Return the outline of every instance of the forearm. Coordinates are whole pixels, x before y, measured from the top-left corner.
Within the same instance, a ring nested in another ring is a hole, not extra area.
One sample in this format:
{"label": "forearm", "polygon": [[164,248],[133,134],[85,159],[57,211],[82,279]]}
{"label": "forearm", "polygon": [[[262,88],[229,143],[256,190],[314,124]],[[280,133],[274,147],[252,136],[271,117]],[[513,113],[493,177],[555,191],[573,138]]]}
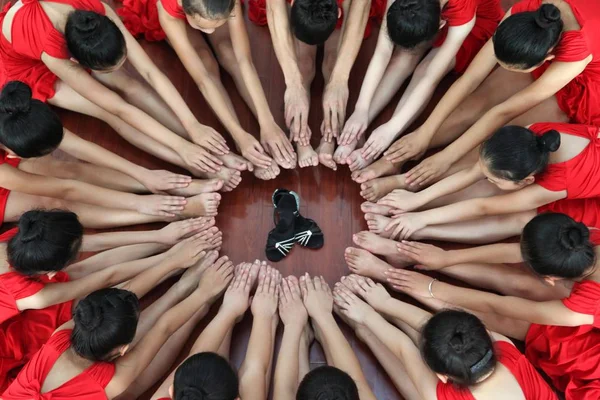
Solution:
{"label": "forearm", "polygon": [[136,211],[139,195],[112,190],[75,180],[66,180],[50,177],[43,177],[48,181],[44,188],[50,188],[50,190],[41,190],[23,191],[29,194],[45,196],[109,208],[132,210]]}
{"label": "forearm", "polygon": [[250,54],[242,59],[238,59],[239,64],[242,77],[247,88],[257,113],[257,118],[260,125],[262,126],[273,121],[273,116],[271,112],[263,89],[255,67],[252,61]]}
{"label": "forearm", "polygon": [[272,318],[268,318],[263,316],[259,316],[254,318],[250,337],[245,358],[240,368],[240,374],[243,375],[247,370],[252,370],[254,375],[266,376],[272,357],[273,344],[272,325]]}
{"label": "forearm", "polygon": [[[393,45],[387,35],[387,31],[384,31],[384,26],[381,26],[376,48],[373,57],[370,62],[361,87],[360,92],[355,108],[368,111],[371,103],[388,66],[394,50]],[[408,64],[402,64],[406,66]]]}
{"label": "forearm", "polygon": [[295,400],[298,385],[299,365],[299,349],[303,328],[301,325],[285,326],[281,345],[278,356],[274,377],[274,398],[281,400]]}
{"label": "forearm", "polygon": [[[475,219],[487,215],[485,208],[481,204],[484,199],[477,198],[459,202],[452,204],[420,212],[421,217],[427,226],[444,224]],[[508,213],[508,211],[497,213],[502,214]]]}
{"label": "forearm", "polygon": [[298,66],[298,61],[295,49],[294,38],[291,31],[287,9],[287,3],[283,0],[278,0],[274,1],[267,1],[267,13],[268,25],[272,40],[274,50],[284,76],[286,86],[304,85],[301,72]]}
{"label": "forearm", "polygon": [[523,262],[523,258],[521,252],[519,243],[502,243],[455,250],[450,250],[446,252],[445,263],[449,267],[459,264],[474,263],[495,263],[499,264],[504,263],[513,264]]}
{"label": "forearm", "polygon": [[171,257],[167,257],[160,262],[159,264],[147,269],[129,282],[122,288],[133,292],[140,299],[161,282],[163,278],[177,268],[177,266]]}
{"label": "forearm", "polygon": [[420,199],[419,203],[423,206],[441,197],[457,192],[470,186],[485,177],[481,174],[477,163],[471,168],[464,169],[420,191],[414,194]]}
{"label": "forearm", "polygon": [[110,232],[87,235],[87,234],[83,236],[81,251],[96,252],[119,247],[147,243],[158,244],[157,248],[165,248],[166,244],[160,236],[160,230],[149,230],[147,231]]}
{"label": "forearm", "polygon": [[220,347],[227,332],[233,328],[237,316],[230,313],[218,312],[214,319],[212,320],[202,332],[191,349],[190,354],[194,354],[204,352],[217,352]]}
{"label": "forearm", "polygon": [[372,310],[365,319],[365,325],[369,327],[369,329],[391,352],[397,358],[406,366],[406,359],[404,356],[404,348],[414,347],[415,345],[412,339],[400,330],[392,325],[376,312]]}
{"label": "forearm", "polygon": [[397,325],[413,339],[414,333],[418,333],[431,316],[431,313],[408,303],[390,297],[386,302],[380,305],[378,304],[375,309],[380,313],[393,320],[396,325]]}

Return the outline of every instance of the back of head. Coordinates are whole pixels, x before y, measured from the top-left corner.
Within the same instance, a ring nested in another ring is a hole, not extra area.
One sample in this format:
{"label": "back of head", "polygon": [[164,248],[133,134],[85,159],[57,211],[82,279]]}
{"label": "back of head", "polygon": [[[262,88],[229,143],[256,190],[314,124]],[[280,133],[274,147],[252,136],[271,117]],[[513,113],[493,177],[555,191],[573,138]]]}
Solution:
{"label": "back of head", "polygon": [[339,9],[336,0],[295,0],[291,8],[290,21],[292,31],[297,39],[309,45],[319,45],[325,43],[334,30],[337,24]]}
{"label": "back of head", "polygon": [[453,310],[447,310],[438,313],[431,318],[423,328],[421,349],[423,357],[428,366],[436,373],[447,376],[450,380],[459,385],[468,386],[475,384],[487,376],[494,370],[496,363],[492,341],[483,323],[475,316],[466,312]]}
{"label": "back of head", "polygon": [[493,37],[493,41],[496,58],[501,62],[506,65],[525,70],[541,65],[551,51],[559,42],[563,28],[560,10],[552,4],[543,4],[538,10],[513,14],[502,22],[498,27]]}
{"label": "back of head", "polygon": [[2,89],[0,96],[0,143],[21,158],[27,158],[40,157],[48,154],[57,148],[63,139],[63,127],[61,121],[48,105],[38,100],[32,99],[32,93],[29,86],[19,81],[9,81]]}
{"label": "back of head", "polygon": [[526,263],[538,274],[542,276],[549,276],[572,279],[584,276],[588,270],[594,266],[596,259],[594,246],[590,241],[590,231],[584,224],[577,222],[567,215],[558,213],[543,213],[535,217],[524,227],[521,238],[521,252]]}
{"label": "back of head", "polygon": [[411,49],[425,42],[433,40],[439,31],[441,10],[439,0],[396,0],[389,8],[387,14],[387,24],[388,34],[391,40],[397,45],[405,49]]}
{"label": "back of head", "polygon": [[95,291],[80,301],[73,312],[74,328],[71,335],[71,344],[76,353],[86,359],[93,361],[107,361],[115,357],[114,350],[121,346],[129,345],[134,339],[139,317],[139,302],[135,294],[127,290],[112,288],[108,288]]}
{"label": "back of head", "polygon": [[359,400],[358,390],[355,382],[347,373],[337,368],[329,366],[323,366],[315,369],[307,374],[299,385],[296,397],[297,400]]}
{"label": "back of head", "polygon": [[65,37],[68,49],[73,58],[80,64],[85,67],[97,71],[104,71],[116,66],[123,61],[126,55],[126,45],[124,36],[115,23],[109,17],[90,11],[76,10],[69,14],[65,29]]}
{"label": "back of head", "polygon": [[552,129],[540,136],[536,136],[532,131],[526,128],[512,125],[500,128],[487,140],[482,145],[480,151],[480,157],[490,171],[499,178],[518,182],[529,176],[542,172],[547,166],[550,152],[556,151],[560,146],[560,133]]}
{"label": "back of head", "polygon": [[182,7],[184,10],[185,14],[192,16],[196,14],[205,19],[213,21],[225,19],[229,17],[235,5],[235,0],[182,0]]}
{"label": "back of head", "polygon": [[18,224],[18,232],[9,242],[7,248],[7,256],[12,267],[20,273],[27,275],[34,275],[54,271],[59,271],[66,267],[71,261],[75,259],[80,249],[83,235],[83,228],[76,214],[68,211],[58,210],[49,211],[41,210],[34,210],[24,213],[20,218]]}
{"label": "back of head", "polygon": [[177,368],[174,379],[173,392],[173,400],[234,400],[239,397],[238,388],[238,379],[235,372],[227,360],[217,354],[209,352],[204,352],[193,355],[189,358]]}

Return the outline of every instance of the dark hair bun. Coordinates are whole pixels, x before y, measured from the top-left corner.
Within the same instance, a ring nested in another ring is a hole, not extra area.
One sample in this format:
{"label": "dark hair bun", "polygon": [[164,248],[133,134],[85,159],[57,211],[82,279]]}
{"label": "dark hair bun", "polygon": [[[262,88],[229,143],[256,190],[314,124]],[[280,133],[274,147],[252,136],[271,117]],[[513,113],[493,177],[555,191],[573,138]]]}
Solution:
{"label": "dark hair bun", "polygon": [[561,138],[559,132],[555,130],[551,130],[546,132],[542,135],[536,137],[537,145],[544,151],[549,152],[553,152],[557,151],[560,146],[561,142]]}
{"label": "dark hair bun", "polygon": [[45,225],[43,220],[44,216],[38,211],[33,211],[23,215],[20,219],[18,224],[20,235],[21,242],[27,243],[41,238],[43,236],[45,229]]}
{"label": "dark hair bun", "polygon": [[102,15],[91,11],[77,10],[71,14],[69,18],[71,22],[73,27],[80,32],[85,33],[92,33],[99,28],[101,23]]}
{"label": "dark hair bun", "polygon": [[566,248],[570,250],[575,250],[580,248],[588,242],[589,238],[589,230],[583,223],[577,223],[573,225],[565,228],[559,233],[560,237],[560,241],[562,245]]}
{"label": "dark hair bun", "polygon": [[28,112],[31,106],[32,92],[29,86],[19,81],[11,81],[4,86],[0,95],[0,112],[9,114],[13,114],[23,112]]}
{"label": "dark hair bun", "polygon": [[561,14],[559,9],[555,6],[551,4],[543,4],[537,11],[535,15],[535,21],[538,26],[545,29],[561,21]]}
{"label": "dark hair bun", "polygon": [[449,343],[451,348],[458,354],[460,354],[464,352],[465,348],[465,337],[463,333],[460,328],[461,327],[457,327],[456,330],[453,335],[450,339]]}
{"label": "dark hair bun", "polygon": [[104,319],[104,312],[103,308],[99,304],[92,301],[86,301],[86,299],[82,299],[77,306],[73,317],[75,322],[81,329],[89,332],[93,331],[99,327],[102,323]]}
{"label": "dark hair bun", "polygon": [[180,391],[177,397],[178,400],[203,400],[207,398],[207,394],[202,388],[191,386],[187,386]]}

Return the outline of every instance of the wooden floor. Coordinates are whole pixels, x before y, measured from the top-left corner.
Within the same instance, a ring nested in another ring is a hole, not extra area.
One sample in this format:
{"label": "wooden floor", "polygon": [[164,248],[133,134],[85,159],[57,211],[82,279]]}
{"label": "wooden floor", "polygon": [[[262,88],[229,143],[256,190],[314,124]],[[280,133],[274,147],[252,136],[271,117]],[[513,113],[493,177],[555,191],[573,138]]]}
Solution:
{"label": "wooden floor", "polygon": [[[331,285],[348,272],[343,256],[344,249],[352,244],[352,234],[367,229],[359,206],[363,201],[359,194],[359,186],[352,181],[348,169],[344,167],[335,172],[322,167],[291,171],[284,171],[276,180],[264,182],[256,179],[250,174],[244,174],[242,183],[234,192],[224,194],[216,224],[225,233],[222,254],[227,255],[236,263],[264,257],[264,251],[267,234],[273,227],[273,209],[270,195],[277,188],[286,188],[298,192],[301,198],[301,213],[319,222],[325,236],[325,245],[321,250],[313,251],[296,247],[288,258],[276,265],[284,276],[292,274],[299,275],[305,272],[323,275]],[[277,122],[283,127],[283,108],[284,80],[272,47],[268,29],[248,24],[254,60],[270,105]],[[171,79],[202,123],[210,125],[223,133],[224,130],[172,50],[164,43],[144,43],[144,47],[159,66]],[[120,138],[112,129],[99,120],[60,110],[64,125],[86,139],[91,140],[135,162],[151,168],[173,168],[133,147]],[[401,399],[382,369],[364,346],[344,328],[359,357],[364,370],[378,399],[396,400]],[[350,79],[349,116],[356,101],[364,75],[376,43],[377,31],[364,43]],[[244,128],[258,136],[258,125],[236,91],[231,79],[223,73],[223,78]],[[232,360],[238,367],[243,359],[251,325],[251,318],[248,314],[236,330],[232,347]],[[313,132],[318,132],[322,116],[321,103],[323,80],[319,75],[313,84],[310,123]],[[311,364],[316,365],[323,364],[324,358],[319,346],[315,344],[311,353]],[[397,96],[392,107],[388,107],[372,126],[376,127],[390,118],[399,97]],[[434,97],[436,102],[452,81],[448,77]],[[167,287],[163,285],[148,297],[155,298]],[[190,340],[191,343],[202,328],[201,324]],[[516,1],[503,0],[505,6]],[[422,117],[415,125],[422,123]],[[312,140],[318,143],[318,137]]]}

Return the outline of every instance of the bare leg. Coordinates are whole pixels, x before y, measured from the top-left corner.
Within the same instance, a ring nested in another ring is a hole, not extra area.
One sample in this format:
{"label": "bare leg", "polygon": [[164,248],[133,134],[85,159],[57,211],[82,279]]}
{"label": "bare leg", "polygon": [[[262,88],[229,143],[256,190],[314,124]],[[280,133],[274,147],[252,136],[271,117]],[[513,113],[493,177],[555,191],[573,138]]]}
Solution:
{"label": "bare leg", "polygon": [[[345,251],[344,257],[351,272],[359,275],[369,277],[380,282],[386,282],[387,278],[386,273],[393,266],[380,259],[368,251],[360,248],[349,247]],[[409,262],[405,262],[403,265],[399,265],[398,267],[407,266]]]}
{"label": "bare leg", "polygon": [[230,356],[231,340],[232,338],[233,328],[229,329],[224,338],[220,346],[217,351],[217,355],[218,354],[229,361]]}
{"label": "bare leg", "polygon": [[8,199],[5,215],[5,222],[16,222],[24,212],[34,209],[66,209],[76,213],[80,221],[84,227],[100,229],[111,228],[163,221],[168,220],[164,217],[154,216],[139,213],[135,211],[107,208],[80,203],[66,201],[47,197],[35,196],[17,192],[11,192]]}
{"label": "bare leg", "polygon": [[59,80],[56,85],[57,90],[55,96],[48,101],[52,105],[98,118],[109,124],[117,133],[135,146],[155,156],[171,163],[185,168],[186,166],[177,153],[134,128],[116,116],[109,113],[93,103],[86,99],[63,82]]}
{"label": "bare leg", "polygon": [[305,328],[304,333],[301,338],[299,346],[299,363],[298,378],[298,382],[301,382],[305,376],[310,370],[310,347],[314,339],[314,333],[309,323]]}
{"label": "bare leg", "polygon": [[[354,263],[355,265],[368,263],[369,264],[375,261],[371,256],[374,254],[384,257],[388,263],[400,268],[405,267],[412,264],[412,260],[405,257],[397,251],[397,242],[380,236],[368,231],[364,231],[353,235],[353,242],[358,246],[368,252],[360,252],[359,249],[354,249],[352,256],[358,258]],[[383,272],[381,265],[373,265],[369,268],[365,267],[355,269],[360,270],[373,269],[377,268],[381,271],[377,276],[378,280]],[[350,260],[347,256],[348,262]]]}
{"label": "bare leg", "polygon": [[352,172],[351,176],[354,181],[358,183],[363,183],[376,178],[383,176],[395,175],[400,173],[403,163],[398,164],[394,164],[390,162],[384,157],[376,161],[370,165],[362,169]]}

